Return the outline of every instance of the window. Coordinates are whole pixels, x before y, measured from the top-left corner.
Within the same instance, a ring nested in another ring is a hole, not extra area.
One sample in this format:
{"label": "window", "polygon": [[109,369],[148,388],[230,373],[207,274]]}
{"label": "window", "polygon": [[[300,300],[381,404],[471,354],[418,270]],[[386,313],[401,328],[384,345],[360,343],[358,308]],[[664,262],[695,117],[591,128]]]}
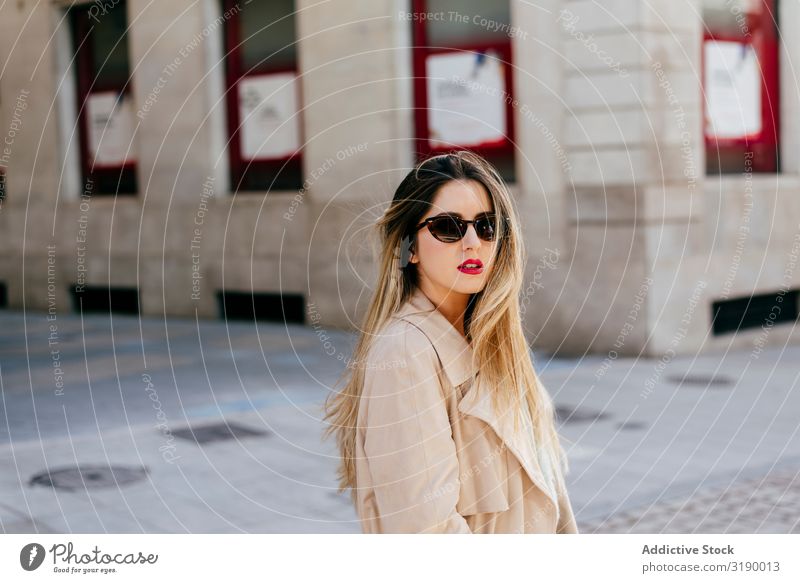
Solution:
{"label": "window", "polygon": [[778,171],[778,134],[779,112],[777,24],[776,0],[703,0],[704,37],[703,50],[704,125],[706,149],[706,169],[708,174]]}
{"label": "window", "polygon": [[114,313],[140,315],[140,305],[139,290],[135,288],[128,288],[78,285],[74,285],[70,288],[74,312],[82,313]]}
{"label": "window", "polygon": [[468,148],[482,155],[495,165],[505,180],[513,182],[515,178],[514,159],[514,132],[512,102],[511,34],[514,30],[510,25],[510,6],[508,0],[489,3],[478,0],[413,0],[410,18],[413,29],[413,50],[416,150],[420,159],[460,147]]}
{"label": "window", "polygon": [[795,289],[791,290],[782,289],[776,292],[724,300],[715,301],[712,305],[712,327],[714,335],[718,335],[741,330],[755,328],[763,328],[782,323],[797,324],[800,306],[800,290]]}
{"label": "window", "polygon": [[235,0],[223,0],[225,27],[227,109],[232,190],[297,190],[302,187],[301,122],[299,113],[300,85],[297,75],[297,63],[294,8],[293,0],[253,0],[248,3]]}
{"label": "window", "polygon": [[136,149],[134,143],[134,111],[129,69],[126,2],[121,0],[106,6],[99,12],[93,3],[70,8],[70,17],[74,40],[79,113],[78,117],[81,165],[84,184],[91,184],[92,194],[135,194],[137,190],[136,175]]}
{"label": "window", "polygon": [[304,296],[297,294],[253,292],[229,291],[221,290],[217,292],[217,300],[221,317],[226,320],[268,321],[286,323],[304,323],[305,313]]}

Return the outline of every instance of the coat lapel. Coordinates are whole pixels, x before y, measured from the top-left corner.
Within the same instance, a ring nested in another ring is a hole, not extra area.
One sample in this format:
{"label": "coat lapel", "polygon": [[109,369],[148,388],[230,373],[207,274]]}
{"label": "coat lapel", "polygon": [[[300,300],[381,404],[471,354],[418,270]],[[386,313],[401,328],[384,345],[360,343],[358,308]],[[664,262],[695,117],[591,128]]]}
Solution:
{"label": "coat lapel", "polygon": [[514,454],[532,482],[550,498],[556,508],[558,508],[558,501],[555,478],[552,467],[545,456],[540,456],[535,442],[533,426],[527,406],[521,407],[522,414],[519,429],[515,431],[513,411],[509,410],[499,415],[493,409],[491,392],[485,388],[478,373],[475,381],[459,403],[458,408],[461,413],[479,418],[491,426],[510,451]]}
{"label": "coat lapel", "polygon": [[509,411],[502,415],[496,414],[491,403],[491,392],[482,383],[473,359],[472,347],[456,328],[442,315],[418,287],[394,316],[407,321],[422,330],[433,345],[442,364],[444,372],[454,388],[471,379],[475,379],[459,402],[458,409],[461,413],[479,418],[491,426],[501,440],[516,457],[532,482],[549,497],[557,509],[558,505],[553,469],[544,456],[540,456],[537,452],[531,419],[527,407],[522,407],[521,430],[515,431],[513,413]]}

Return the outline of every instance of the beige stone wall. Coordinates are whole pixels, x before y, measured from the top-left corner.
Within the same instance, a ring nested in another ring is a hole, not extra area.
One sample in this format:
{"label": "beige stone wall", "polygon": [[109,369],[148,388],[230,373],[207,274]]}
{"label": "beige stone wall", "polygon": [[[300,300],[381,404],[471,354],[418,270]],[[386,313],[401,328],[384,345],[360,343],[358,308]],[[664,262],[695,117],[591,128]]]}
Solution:
{"label": "beige stone wall", "polygon": [[387,207],[397,185],[413,163],[412,150],[413,124],[410,37],[409,23],[398,15],[411,9],[408,1],[386,0],[348,5],[347,11],[338,3],[319,3],[303,0],[297,3],[302,15],[299,36],[308,42],[301,44],[306,108],[306,138],[305,159],[307,176],[314,172],[323,175],[311,185],[304,200],[309,218],[308,242],[304,247],[302,264],[309,277],[307,300],[322,317],[322,323],[331,327],[357,327],[368,300],[369,289],[364,289],[364,282],[373,282],[376,276],[371,247],[367,238],[371,226]]}
{"label": "beige stone wall", "polygon": [[[0,279],[7,284],[12,308],[48,309],[48,276],[56,280],[58,311],[69,311],[67,288],[79,278],[78,232],[87,233],[86,280],[88,284],[139,287],[143,313],[218,318],[217,290],[300,293],[325,327],[356,327],[376,274],[368,232],[389,201],[399,181],[412,163],[413,111],[409,22],[398,15],[411,9],[408,0],[379,0],[367,3],[297,2],[298,51],[302,90],[305,187],[301,192],[229,193],[220,28],[212,28],[221,11],[214,0],[129,1],[130,51],[136,106],[143,107],[167,64],[180,56],[180,64],[138,121],[139,196],[82,200],[75,141],[74,84],[64,55],[69,53],[60,4],[22,1],[0,7],[0,56],[9,58],[0,85],[0,133],[8,133],[20,94],[26,99],[9,157],[7,198],[0,213]],[[513,38],[518,180],[512,187],[522,217],[529,262],[523,300],[526,331],[536,348],[572,354],[583,352],[656,355],[798,341],[790,325],[717,337],[710,334],[711,303],[716,299],[799,287],[800,273],[786,274],[787,255],[800,228],[800,149],[796,144],[800,119],[800,94],[792,72],[800,54],[800,41],[788,35],[781,51],[782,175],[706,178],[704,172],[699,75],[701,26],[698,0],[613,0],[601,11],[587,0],[528,2],[512,0],[512,24],[527,33]],[[782,22],[795,21],[799,7],[782,2]],[[200,264],[200,295],[193,298],[193,261]],[[211,27],[201,43],[187,52],[197,34]],[[740,240],[745,219],[750,231]]]}

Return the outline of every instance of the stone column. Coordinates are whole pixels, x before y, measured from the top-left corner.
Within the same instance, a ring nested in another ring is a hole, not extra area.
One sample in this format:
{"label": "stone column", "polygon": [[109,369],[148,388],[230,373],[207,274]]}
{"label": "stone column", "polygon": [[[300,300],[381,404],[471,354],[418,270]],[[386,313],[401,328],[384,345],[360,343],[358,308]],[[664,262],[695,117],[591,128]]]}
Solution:
{"label": "stone column", "polygon": [[705,293],[701,265],[705,257],[702,221],[703,140],[701,118],[700,47],[702,28],[697,0],[640,2],[636,0],[621,0],[602,6],[586,1],[565,2],[555,17],[562,36],[565,77],[563,92],[566,111],[564,138],[569,152],[570,176],[563,193],[567,217],[564,245],[567,249],[561,268],[570,271],[553,308],[560,315],[564,341],[558,348],[569,353],[659,354],[670,348],[678,352],[695,350],[708,328],[707,313],[692,310],[692,295]]}
{"label": "stone column", "polygon": [[365,285],[372,286],[376,276],[367,235],[375,220],[387,207],[396,187],[413,162],[411,141],[413,126],[411,67],[411,23],[405,15],[410,11],[410,1],[380,0],[367,3],[348,3],[345,10],[339,2],[321,3],[302,0],[297,3],[304,106],[305,149],[304,158],[306,183],[300,206],[308,206],[308,253],[303,265],[308,269],[309,287],[307,297],[309,313],[323,326],[357,327],[371,291]]}
{"label": "stone column", "polygon": [[4,63],[0,94],[0,165],[6,176],[6,197],[0,217],[0,280],[7,285],[9,306],[44,311],[48,306],[48,272],[53,278],[60,311],[64,300],[63,278],[58,276],[65,264],[56,258],[48,271],[48,246],[56,243],[53,228],[60,164],[58,145],[58,117],[54,99],[57,87],[53,72],[56,68],[54,51],[47,49],[41,40],[51,38],[53,27],[53,8],[50,3],[15,2],[4,4],[0,10],[0,54]]}

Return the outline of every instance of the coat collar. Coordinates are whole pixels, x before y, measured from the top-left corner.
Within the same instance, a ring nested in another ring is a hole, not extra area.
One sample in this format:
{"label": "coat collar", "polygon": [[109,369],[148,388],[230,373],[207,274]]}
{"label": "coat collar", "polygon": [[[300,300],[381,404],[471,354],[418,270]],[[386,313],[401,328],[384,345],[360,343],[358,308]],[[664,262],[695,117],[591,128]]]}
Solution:
{"label": "coat collar", "polygon": [[445,374],[452,385],[456,387],[471,379],[475,379],[458,404],[458,409],[462,414],[471,415],[481,419],[492,427],[502,441],[513,453],[533,483],[549,497],[557,509],[559,508],[554,469],[545,456],[539,455],[540,450],[534,442],[533,426],[527,407],[523,406],[520,430],[515,430],[513,413],[509,411],[498,415],[492,406],[490,389],[482,383],[473,359],[472,347],[457,329],[453,326],[420,289],[416,288],[394,316],[415,325],[426,335],[433,345],[441,362]]}
{"label": "coat collar", "polygon": [[474,365],[472,348],[464,337],[446,318],[423,292],[420,288],[416,288],[394,317],[405,320],[415,325],[426,335],[433,345],[442,363],[443,368],[446,375],[453,386],[458,386],[471,378],[477,373],[477,369]]}

